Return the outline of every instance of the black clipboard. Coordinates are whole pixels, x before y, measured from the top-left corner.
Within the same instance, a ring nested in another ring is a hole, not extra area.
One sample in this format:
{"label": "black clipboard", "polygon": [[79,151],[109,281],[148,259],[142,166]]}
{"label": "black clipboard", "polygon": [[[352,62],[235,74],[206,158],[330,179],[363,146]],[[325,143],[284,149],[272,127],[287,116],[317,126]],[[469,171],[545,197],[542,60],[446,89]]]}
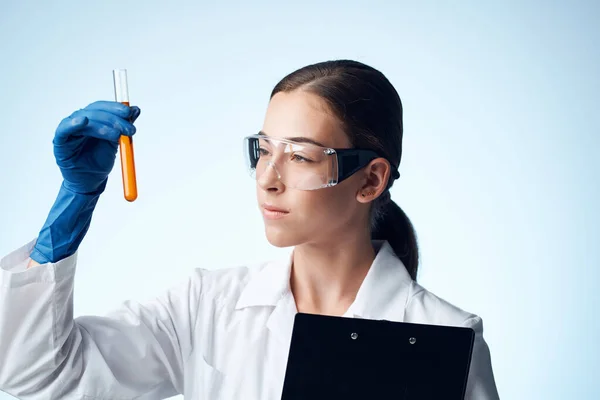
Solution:
{"label": "black clipboard", "polygon": [[475,335],[473,329],[464,327],[454,327],[328,316],[298,313],[295,318],[282,395],[282,400],[376,400],[380,399],[409,400],[464,400]]}

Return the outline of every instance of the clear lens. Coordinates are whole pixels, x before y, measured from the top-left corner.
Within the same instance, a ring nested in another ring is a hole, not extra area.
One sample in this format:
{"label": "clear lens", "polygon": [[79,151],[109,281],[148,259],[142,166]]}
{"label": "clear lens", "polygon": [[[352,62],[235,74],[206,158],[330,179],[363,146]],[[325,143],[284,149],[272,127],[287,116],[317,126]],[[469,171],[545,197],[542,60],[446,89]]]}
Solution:
{"label": "clear lens", "polygon": [[245,138],[245,157],[250,173],[254,178],[267,184],[269,180],[279,180],[288,187],[303,190],[312,190],[335,185],[337,181],[337,155],[334,150],[325,148],[311,144],[300,143],[282,139],[277,139],[260,135],[256,135]]}

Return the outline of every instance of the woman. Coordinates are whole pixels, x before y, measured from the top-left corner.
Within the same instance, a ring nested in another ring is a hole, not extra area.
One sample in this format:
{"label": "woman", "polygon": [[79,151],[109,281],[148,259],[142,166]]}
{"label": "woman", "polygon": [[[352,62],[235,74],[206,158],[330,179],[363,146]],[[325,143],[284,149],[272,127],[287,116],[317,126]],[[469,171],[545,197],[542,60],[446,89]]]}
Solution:
{"label": "woman", "polygon": [[119,134],[132,135],[139,109],[111,102],[97,102],[63,120],[55,133],[54,152],[64,180],[57,199],[37,239],[5,257],[1,263],[0,388],[20,398],[69,399],[159,399],[182,393],[188,399],[280,399],[295,312],[471,327],[477,332],[466,399],[498,399],[489,352],[482,335],[482,318],[458,309],[416,284],[418,260],[416,237],[409,219],[390,198],[389,188],[397,178],[402,150],[402,105],[397,92],[381,72],[358,62],[343,60],[311,65],[289,74],[274,88],[261,133],[245,139],[248,163],[256,178],[258,203],[263,214],[267,239],[276,247],[294,246],[290,259],[241,268],[211,270],[197,269],[187,281],[147,304],[129,302],[111,315],[73,318],[72,294],[77,249],[88,228],[94,208],[114,163]]}

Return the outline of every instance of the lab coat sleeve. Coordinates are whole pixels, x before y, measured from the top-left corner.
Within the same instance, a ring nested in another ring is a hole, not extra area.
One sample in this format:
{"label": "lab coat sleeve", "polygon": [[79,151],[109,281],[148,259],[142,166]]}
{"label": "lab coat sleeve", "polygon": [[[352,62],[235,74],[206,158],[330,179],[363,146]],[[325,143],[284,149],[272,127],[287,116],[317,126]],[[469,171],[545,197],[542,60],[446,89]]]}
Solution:
{"label": "lab coat sleeve", "polygon": [[164,295],[146,303],[127,302],[118,310],[106,316],[87,316],[73,319],[73,295],[77,253],[55,263],[49,263],[26,269],[27,260],[35,242],[34,240],[0,260],[0,389],[20,399],[157,399],[170,397],[183,391],[184,364],[193,347],[191,331],[195,320],[200,288],[200,277],[193,277],[181,286],[168,291]]}
{"label": "lab coat sleeve", "polygon": [[464,325],[475,330],[475,338],[465,397],[465,400],[498,400],[499,396],[495,382],[491,361],[491,357],[489,348],[483,337],[483,326],[482,319],[478,316],[473,316],[466,321]]}

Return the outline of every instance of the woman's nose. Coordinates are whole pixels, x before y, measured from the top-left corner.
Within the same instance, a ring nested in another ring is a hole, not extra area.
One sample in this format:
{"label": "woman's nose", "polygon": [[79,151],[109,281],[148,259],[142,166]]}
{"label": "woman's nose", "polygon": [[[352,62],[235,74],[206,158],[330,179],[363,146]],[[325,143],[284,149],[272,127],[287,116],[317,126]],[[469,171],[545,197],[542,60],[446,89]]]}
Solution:
{"label": "woman's nose", "polygon": [[283,185],[281,181],[281,176],[276,166],[273,162],[269,161],[265,169],[262,174],[258,177],[257,181],[260,187],[265,190],[280,190]]}

